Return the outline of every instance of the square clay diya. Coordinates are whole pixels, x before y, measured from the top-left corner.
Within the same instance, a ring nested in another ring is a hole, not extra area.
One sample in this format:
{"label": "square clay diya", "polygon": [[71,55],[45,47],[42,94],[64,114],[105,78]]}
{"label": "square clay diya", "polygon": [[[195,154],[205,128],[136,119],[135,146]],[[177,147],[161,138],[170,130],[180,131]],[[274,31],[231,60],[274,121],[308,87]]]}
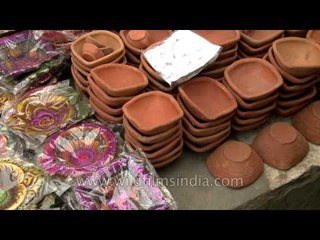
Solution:
{"label": "square clay diya", "polygon": [[235,93],[242,98],[246,100],[260,100],[273,93],[279,88],[280,88],[283,83],[282,77],[276,69],[268,62],[264,60],[255,58],[245,58],[237,61],[230,65],[225,71],[224,75],[226,82]]}
{"label": "square clay diya", "polygon": [[241,33],[241,40],[245,42],[252,47],[253,47],[257,48],[272,42],[273,41],[282,35],[284,31],[282,30],[242,30]]}
{"label": "square clay diya", "polygon": [[171,95],[158,91],[153,91],[144,93],[137,96],[132,99],[123,106],[123,111],[125,116],[135,128],[139,131],[143,133],[150,134],[155,134],[160,133],[167,130],[176,125],[179,120],[183,117],[183,112],[179,105],[176,101]]}

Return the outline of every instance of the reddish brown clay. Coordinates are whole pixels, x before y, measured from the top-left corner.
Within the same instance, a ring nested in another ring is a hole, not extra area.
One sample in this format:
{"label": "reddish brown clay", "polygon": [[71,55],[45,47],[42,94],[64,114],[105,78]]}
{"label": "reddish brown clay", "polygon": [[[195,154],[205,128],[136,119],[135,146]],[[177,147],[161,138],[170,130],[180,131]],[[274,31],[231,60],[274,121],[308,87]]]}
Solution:
{"label": "reddish brown clay", "polygon": [[283,91],[290,92],[299,92],[307,89],[313,86],[320,81],[320,77],[316,77],[316,78],[312,80],[307,83],[298,85],[289,83],[288,82],[284,82],[280,89]]}
{"label": "reddish brown clay", "polygon": [[115,123],[122,123],[123,118],[122,116],[120,117],[116,117],[109,114],[105,112],[98,107],[94,104],[91,98],[89,100],[90,104],[93,108],[99,117],[103,119],[108,122]]}
{"label": "reddish brown clay", "polygon": [[287,117],[292,115],[298,112],[310,103],[310,101],[308,101],[304,103],[297,106],[292,107],[288,108],[282,108],[279,106],[278,105],[275,109],[275,113],[280,116]]}
{"label": "reddish brown clay", "polygon": [[219,61],[216,61],[209,66],[209,67],[204,70],[206,71],[210,71],[214,70],[218,68],[225,67],[229,65],[234,62],[237,58],[238,56],[236,52],[234,55],[229,58],[224,59]]}
{"label": "reddish brown clay", "polygon": [[247,54],[244,52],[239,48],[238,52],[238,56],[240,59],[247,58],[263,58],[265,56],[265,52],[263,53],[258,54],[254,55],[251,55]]}
{"label": "reddish brown clay", "polygon": [[240,48],[242,52],[248,54],[248,55],[252,55],[265,54],[272,45],[272,43],[267,44],[257,48],[254,48],[249,45],[245,42],[243,41],[239,41],[239,50]]}
{"label": "reddish brown clay", "polygon": [[216,79],[220,78],[224,76],[224,72],[226,68],[226,66],[213,70],[203,71],[202,74],[209,77]]}
{"label": "reddish brown clay", "polygon": [[158,81],[163,82],[165,82],[165,80],[152,68],[146,60],[143,54],[141,54],[140,59],[141,59],[141,63],[146,72],[153,78]]}
{"label": "reddish brown clay", "polygon": [[248,126],[255,125],[256,127],[256,124],[264,122],[264,120],[268,119],[268,118],[270,115],[270,113],[267,113],[263,115],[258,117],[252,118],[239,118],[238,116],[234,116],[232,120],[232,123],[238,126]]}
{"label": "reddish brown clay", "polygon": [[173,156],[166,159],[161,162],[155,163],[153,164],[154,168],[158,169],[161,168],[165,167],[166,166],[172,162],[176,160],[180,157],[182,153],[182,148],[178,153]]}
{"label": "reddish brown clay", "polygon": [[87,77],[90,73],[91,72],[86,71],[83,69],[78,65],[74,62],[73,58],[71,58],[72,66],[74,66],[74,68],[82,74],[82,75]]}
{"label": "reddish brown clay", "polygon": [[[256,181],[263,171],[263,161],[259,156],[251,147],[244,143],[232,140],[229,140],[216,149],[215,151],[211,153],[207,159],[207,166],[211,174],[216,178],[221,180],[228,179],[227,183],[223,182],[226,186],[233,188],[241,188],[249,185]],[[234,179],[241,179],[241,181],[234,181]]]}
{"label": "reddish brown clay", "polygon": [[86,61],[91,62],[100,58],[104,56],[104,54],[100,48],[99,48],[95,45],[91,43],[85,42],[82,46],[82,58]]}
{"label": "reddish brown clay", "polygon": [[277,62],[282,69],[291,74],[297,77],[305,77],[309,75],[320,71],[320,46],[316,43],[310,40],[302,38],[290,37],[274,41],[272,46],[274,55]]}
{"label": "reddish brown clay", "polygon": [[106,46],[94,38],[89,35],[85,38],[85,43],[89,43],[94,44],[96,47],[100,48],[104,48]]}
{"label": "reddish brown clay", "polygon": [[235,99],[228,89],[222,84],[211,78],[207,77],[196,77],[191,79],[185,83],[179,86],[178,90],[181,97],[188,107],[192,114],[205,121],[213,121],[225,116],[229,115],[237,109],[237,103]]}
{"label": "reddish brown clay", "polygon": [[309,151],[309,146],[307,142],[303,136],[293,127],[287,123],[282,122],[278,122],[274,124],[265,128],[260,132],[258,134],[254,140],[251,146],[258,154],[262,158],[264,162],[273,167],[279,169],[283,170],[287,170],[291,168],[303,160]]}
{"label": "reddish brown clay", "polygon": [[74,66],[71,66],[71,70],[73,74],[77,79],[83,86],[88,87],[89,85],[89,84],[86,78],[79,73],[75,68]]}
{"label": "reddish brown clay", "polygon": [[148,84],[148,80],[146,75],[138,69],[134,67],[122,64],[113,63],[115,64],[105,64],[97,67],[92,70],[91,73],[92,78],[102,86],[104,91],[111,96],[118,97],[128,96],[132,96],[137,94],[141,92]]}
{"label": "reddish brown clay", "polygon": [[259,100],[264,98],[277,90],[283,83],[282,77],[276,69],[268,62],[264,60],[255,58],[245,58],[237,61],[227,67],[224,74],[225,80],[230,87],[237,95],[246,100]]}
{"label": "reddish brown clay", "polygon": [[309,30],[307,34],[306,38],[314,41],[319,44],[320,44],[320,30]]}
{"label": "reddish brown clay", "polygon": [[235,114],[241,118],[255,118],[263,115],[272,111],[276,106],[276,102],[272,102],[272,103],[263,108],[255,110],[249,110],[243,109],[239,107],[238,108]]}
{"label": "reddish brown clay", "polygon": [[300,91],[294,92],[288,92],[281,90],[279,92],[279,98],[285,99],[290,98],[292,98],[300,95],[303,94],[309,90],[307,89],[305,89]]}
{"label": "reddish brown clay", "polygon": [[305,38],[308,31],[309,30],[285,30],[285,37],[298,37]]}
{"label": "reddish brown clay", "polygon": [[141,63],[140,56],[137,56],[132,53],[128,50],[126,48],[126,56],[129,62],[131,62],[137,65],[139,65]]}
{"label": "reddish brown clay", "polygon": [[74,80],[76,84],[80,91],[85,92],[86,94],[87,90],[87,87],[82,84],[81,81],[80,82],[76,74],[75,73],[74,69],[72,67],[71,69],[71,73]]}
{"label": "reddish brown clay", "polygon": [[178,156],[178,152],[179,153],[181,152],[183,147],[183,143],[184,143],[182,138],[181,137],[179,143],[175,146],[174,146],[172,151],[170,151],[164,155],[161,156],[156,158],[149,158],[150,162],[153,164],[162,162],[166,161],[174,156]]}
{"label": "reddish brown clay", "polygon": [[192,31],[206,39],[208,41],[214,44],[219,45],[223,47],[223,50],[227,50],[235,46],[240,39],[240,31],[238,30],[194,30]]}
{"label": "reddish brown clay", "polygon": [[163,132],[167,130],[176,125],[183,116],[183,112],[179,105],[176,101],[171,95],[158,91],[153,91],[138,95],[132,99],[123,106],[123,111],[126,117],[133,126],[139,131],[146,134],[151,135]]}
{"label": "reddish brown clay", "polygon": [[320,145],[320,101],[315,101],[303,109],[292,117],[292,123],[295,128],[310,142],[314,144]]}
{"label": "reddish brown clay", "polygon": [[265,119],[258,123],[250,125],[244,125],[240,126],[233,123],[232,125],[232,129],[237,132],[243,132],[252,130],[257,128],[261,126],[267,122],[268,118]]}
{"label": "reddish brown clay", "polygon": [[242,31],[241,32],[241,40],[245,42],[252,47],[253,47],[257,48],[272,42],[283,34],[284,31],[282,30],[244,30]]}
{"label": "reddish brown clay", "polygon": [[237,54],[238,49],[238,45],[237,43],[234,47],[228,50],[227,50],[220,52],[220,53],[216,61],[220,61],[231,57]]}
{"label": "reddish brown clay", "polygon": [[317,90],[315,86],[312,87],[302,94],[294,98],[288,99],[279,98],[277,101],[277,105],[280,107],[284,108],[288,108],[300,105],[312,99],[316,96],[317,92]]}

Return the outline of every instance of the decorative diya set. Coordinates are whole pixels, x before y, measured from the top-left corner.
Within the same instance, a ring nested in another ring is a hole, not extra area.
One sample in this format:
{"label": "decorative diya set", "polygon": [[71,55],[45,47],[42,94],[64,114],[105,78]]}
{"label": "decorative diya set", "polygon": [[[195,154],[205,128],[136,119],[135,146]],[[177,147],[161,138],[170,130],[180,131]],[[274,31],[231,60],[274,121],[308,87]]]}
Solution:
{"label": "decorative diya set", "polygon": [[122,106],[127,102],[144,91],[144,90],[148,84],[148,80],[145,74],[137,68],[132,66],[115,63],[110,64],[105,64],[94,68],[88,76],[89,82],[88,92],[90,97],[90,105],[94,108],[97,119],[108,122],[115,123],[123,123],[123,115]]}

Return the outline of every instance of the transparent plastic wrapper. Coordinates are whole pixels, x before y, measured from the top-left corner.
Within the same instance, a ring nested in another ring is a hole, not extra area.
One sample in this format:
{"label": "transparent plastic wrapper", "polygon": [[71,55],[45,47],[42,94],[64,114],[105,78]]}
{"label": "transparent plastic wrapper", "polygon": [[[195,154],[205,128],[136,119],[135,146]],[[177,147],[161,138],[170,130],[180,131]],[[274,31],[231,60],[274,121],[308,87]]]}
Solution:
{"label": "transparent plastic wrapper", "polygon": [[69,124],[73,124],[82,120],[92,114],[92,110],[87,100],[82,95],[69,85],[69,81],[67,80],[52,85],[36,88],[25,93],[16,99],[11,109],[4,112],[2,116],[2,122],[12,131],[23,138],[26,142],[28,148],[34,149],[45,141],[46,138]]}
{"label": "transparent plastic wrapper", "polygon": [[177,30],[169,37],[162,42],[156,44],[151,48],[143,52],[144,57],[156,72],[171,86],[176,86],[190,79],[199,73],[218,58],[219,54],[222,50],[222,47],[211,43],[205,39],[189,30]]}
{"label": "transparent plastic wrapper", "polygon": [[55,184],[45,175],[41,169],[37,167],[33,164],[25,161],[16,157],[14,159],[10,157],[4,156],[2,155],[0,159],[0,210],[27,210],[36,209],[37,204],[47,195],[53,193],[56,189]]}
{"label": "transparent plastic wrapper", "polygon": [[11,107],[13,102],[14,102],[15,96],[6,89],[0,87],[0,116],[2,115],[2,111],[3,112],[7,109]]}
{"label": "transparent plastic wrapper", "polygon": [[17,136],[6,128],[7,127],[1,124],[0,125],[0,156],[4,155],[11,156],[23,156],[25,148],[25,144],[23,140],[18,136]]}
{"label": "transparent plastic wrapper", "polygon": [[53,45],[49,42],[42,39],[36,39],[33,31],[23,31],[0,39],[0,80],[7,78],[12,78],[24,73],[32,71],[38,68],[42,63],[46,62],[60,54],[59,51],[55,50]]}
{"label": "transparent plastic wrapper", "polygon": [[77,179],[77,185],[74,189],[74,194],[77,201],[78,205],[74,204],[74,199],[69,197],[70,205],[75,209],[98,210],[173,210],[177,208],[175,201],[166,187],[165,187],[152,166],[144,156],[138,152],[132,152],[130,153],[125,153],[107,167],[101,169],[90,176]]}

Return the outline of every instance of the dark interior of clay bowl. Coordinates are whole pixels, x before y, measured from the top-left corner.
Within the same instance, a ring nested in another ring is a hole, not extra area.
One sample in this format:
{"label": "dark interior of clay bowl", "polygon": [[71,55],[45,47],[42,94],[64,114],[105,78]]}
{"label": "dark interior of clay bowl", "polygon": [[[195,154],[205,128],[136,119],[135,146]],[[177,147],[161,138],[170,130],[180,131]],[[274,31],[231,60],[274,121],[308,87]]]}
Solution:
{"label": "dark interior of clay bowl", "polygon": [[279,33],[279,30],[244,30],[242,32],[251,38],[257,40],[261,41],[275,35]]}

